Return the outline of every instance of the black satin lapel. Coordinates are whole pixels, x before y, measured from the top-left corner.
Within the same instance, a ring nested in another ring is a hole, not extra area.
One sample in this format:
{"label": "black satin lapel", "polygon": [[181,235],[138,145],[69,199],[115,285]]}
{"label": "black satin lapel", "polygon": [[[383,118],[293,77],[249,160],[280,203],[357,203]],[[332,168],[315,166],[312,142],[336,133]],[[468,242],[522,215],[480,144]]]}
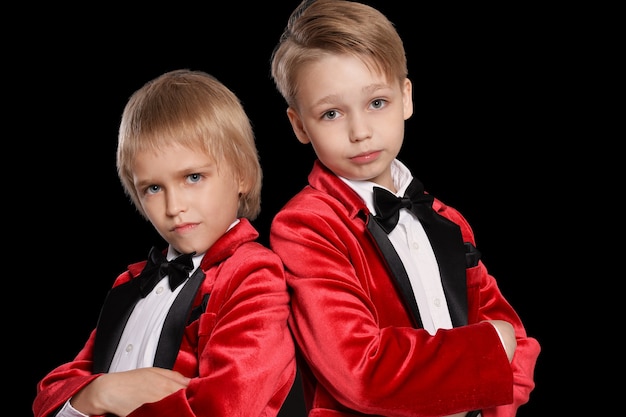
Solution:
{"label": "black satin lapel", "polygon": [[205,277],[205,275],[201,268],[197,268],[193,275],[189,278],[189,282],[185,284],[172,305],[165,320],[157,348],[154,361],[154,366],[168,369],[172,369],[179,351],[180,345],[188,317],[196,294]]}
{"label": "black satin lapel", "polygon": [[367,225],[368,229],[375,240],[388,265],[392,272],[396,285],[402,296],[406,305],[412,314],[416,327],[423,328],[421,319],[410,281],[402,262],[388,238],[387,234],[378,223],[370,213]]}
{"label": "black satin lapel", "polygon": [[467,312],[468,308],[467,301],[466,262],[465,248],[459,226],[434,212],[434,221],[422,223],[431,243],[439,267],[442,283],[453,325],[455,327],[467,324]]}
{"label": "black satin lapel", "polygon": [[93,355],[93,373],[108,372],[111,363],[127,321],[135,305],[140,298],[137,278],[126,283],[113,288],[109,292],[103,304],[97,324]]}

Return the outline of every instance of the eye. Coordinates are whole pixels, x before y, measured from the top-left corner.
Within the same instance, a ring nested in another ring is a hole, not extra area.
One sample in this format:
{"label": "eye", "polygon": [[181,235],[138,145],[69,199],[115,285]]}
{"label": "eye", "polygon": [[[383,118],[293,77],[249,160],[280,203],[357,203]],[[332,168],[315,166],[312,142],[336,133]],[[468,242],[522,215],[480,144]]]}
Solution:
{"label": "eye", "polygon": [[379,109],[384,107],[386,104],[386,100],[382,99],[374,99],[370,104],[371,107],[375,109]]}
{"label": "eye", "polygon": [[322,118],[328,120],[332,120],[338,117],[338,115],[337,111],[333,110],[329,110],[322,115]]}
{"label": "eye", "polygon": [[197,173],[194,173],[189,175],[188,174],[187,178],[190,183],[196,183],[200,181],[202,177],[202,175]]}
{"label": "eye", "polygon": [[156,185],[151,185],[146,188],[146,193],[149,194],[155,194],[159,192],[161,188],[160,186]]}

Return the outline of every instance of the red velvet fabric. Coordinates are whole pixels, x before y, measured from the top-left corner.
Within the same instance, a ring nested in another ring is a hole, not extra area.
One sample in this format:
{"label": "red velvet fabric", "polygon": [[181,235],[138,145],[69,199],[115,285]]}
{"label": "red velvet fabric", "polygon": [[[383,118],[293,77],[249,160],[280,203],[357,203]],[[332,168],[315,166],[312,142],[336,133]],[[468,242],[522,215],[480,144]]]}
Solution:
{"label": "red velvet fabric", "polygon": [[[273,253],[255,241],[259,234],[245,218],[212,246],[203,259],[200,266],[207,276],[196,296],[193,307],[200,305],[204,294],[210,294],[206,312],[186,327],[181,347],[173,369],[193,379],[189,386],[155,403],[145,404],[134,411],[130,417],[183,416],[229,417],[234,416],[276,416],[287,396],[296,376],[294,345],[286,323],[289,312],[289,298],[280,259]],[[90,373],[95,330],[85,345],[73,361],[59,366],[42,379],[37,387],[38,392],[33,405],[34,417],[49,416],[75,393],[97,376]],[[145,261],[132,265],[115,280],[114,287],[138,276],[145,265]]]}
{"label": "red velvet fabric", "polygon": [[[373,415],[407,417],[439,416],[482,408],[484,417],[513,417],[518,407],[527,402],[534,386],[533,374],[540,347],[536,340],[528,336],[517,314],[498,289],[497,284],[482,262],[466,272],[469,325],[448,330],[440,330],[433,337],[422,329],[413,328],[410,317],[397,292],[384,261],[367,230],[368,208],[355,192],[317,161],[309,177],[309,184],[275,216],[270,233],[270,246],[283,260],[287,274],[287,282],[292,291],[292,313],[290,323],[299,351],[306,406],[310,417]],[[509,363],[494,326],[479,321],[488,319],[506,320],[514,325],[518,346],[513,362]],[[460,226],[465,241],[475,243],[472,229],[458,211],[435,199],[433,209]]]}

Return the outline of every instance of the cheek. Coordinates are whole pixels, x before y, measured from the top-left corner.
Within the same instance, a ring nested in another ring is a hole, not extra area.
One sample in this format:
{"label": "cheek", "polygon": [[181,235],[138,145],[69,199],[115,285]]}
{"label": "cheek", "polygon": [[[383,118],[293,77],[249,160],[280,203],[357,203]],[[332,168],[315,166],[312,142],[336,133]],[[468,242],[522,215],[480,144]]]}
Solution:
{"label": "cheek", "polygon": [[340,155],[345,147],[349,147],[350,143],[348,136],[348,133],[335,129],[326,129],[311,130],[311,143],[317,155]]}
{"label": "cheek", "polygon": [[239,184],[235,181],[227,181],[218,184],[205,190],[203,198],[206,204],[206,206],[217,212],[228,207],[237,206],[239,197]]}
{"label": "cheek", "polygon": [[394,122],[388,124],[392,130],[390,133],[394,136],[392,137],[397,137],[400,142],[404,139],[405,129],[405,121],[406,119],[402,117],[403,116],[399,114],[397,120]]}
{"label": "cheek", "polygon": [[146,217],[153,225],[153,226],[158,228],[159,219],[160,217],[157,213],[157,212],[152,205],[142,205]]}
{"label": "cheek", "polygon": [[139,198],[139,202],[148,219],[152,222],[162,216],[165,209],[164,205],[163,200],[159,195],[152,195],[150,196],[144,196]]}
{"label": "cheek", "polygon": [[315,153],[319,159],[325,162],[330,158],[334,156],[338,155],[338,153],[335,146],[332,145],[332,142],[324,141],[312,141],[311,144]]}

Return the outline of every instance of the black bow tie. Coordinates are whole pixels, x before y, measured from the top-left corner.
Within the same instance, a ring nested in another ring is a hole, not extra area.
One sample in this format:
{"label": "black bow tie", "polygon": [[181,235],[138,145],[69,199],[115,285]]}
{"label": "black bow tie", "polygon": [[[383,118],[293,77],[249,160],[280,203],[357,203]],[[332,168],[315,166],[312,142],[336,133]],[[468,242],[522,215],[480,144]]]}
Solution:
{"label": "black bow tie", "polygon": [[422,183],[414,178],[406,190],[404,197],[397,197],[392,193],[380,187],[374,187],[374,207],[377,213],[375,218],[387,234],[395,228],[399,219],[399,209],[406,208],[411,211],[421,220],[425,220],[432,212],[432,206],[433,198],[431,195],[424,193],[424,189]]}
{"label": "black bow tie", "polygon": [[153,247],[150,251],[147,263],[144,269],[139,276],[139,286],[142,297],[145,297],[164,276],[168,275],[169,284],[172,291],[188,278],[190,272],[194,267],[192,259],[196,252],[181,255],[171,261],[168,262],[162,252]]}

